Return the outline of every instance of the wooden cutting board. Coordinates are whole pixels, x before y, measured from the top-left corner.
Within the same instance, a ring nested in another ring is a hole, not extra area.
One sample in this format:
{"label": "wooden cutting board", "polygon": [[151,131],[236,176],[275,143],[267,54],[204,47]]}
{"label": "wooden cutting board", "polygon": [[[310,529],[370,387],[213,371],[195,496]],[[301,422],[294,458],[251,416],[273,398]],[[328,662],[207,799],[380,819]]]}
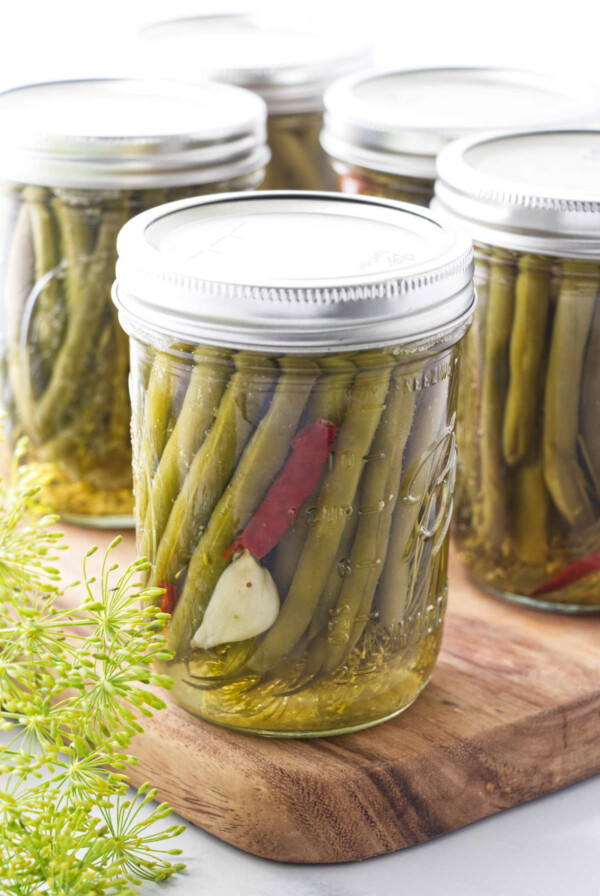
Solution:
{"label": "wooden cutting board", "polygon": [[[323,739],[278,740],[231,732],[200,721],[173,705],[145,723],[145,732],[132,743],[140,763],[131,776],[136,785],[148,779],[183,817],[242,850],[280,861],[325,863],[357,860],[411,846],[600,772],[600,616],[572,618],[514,607],[479,592],[466,579],[456,559],[451,560],[450,597],[442,650],[430,684],[412,707],[390,722],[358,733]],[[73,549],[65,559],[69,575],[76,576],[82,551],[95,541],[103,548],[115,534],[64,527]],[[127,533],[116,558],[124,561],[134,556],[133,534]]]}

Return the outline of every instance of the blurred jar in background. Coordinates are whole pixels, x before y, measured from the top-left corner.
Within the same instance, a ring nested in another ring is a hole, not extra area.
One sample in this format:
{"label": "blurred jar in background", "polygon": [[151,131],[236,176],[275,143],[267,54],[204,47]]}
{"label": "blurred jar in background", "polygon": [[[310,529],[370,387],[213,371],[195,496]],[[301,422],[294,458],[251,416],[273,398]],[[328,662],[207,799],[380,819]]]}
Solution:
{"label": "blurred jar in background", "polygon": [[225,15],[206,15],[163,22],[151,25],[142,30],[138,47],[138,61],[142,74],[191,81],[209,78],[244,87],[257,93],[265,100],[268,108],[268,140],[272,155],[262,189],[335,190],[335,179],[319,142],[323,116],[323,97],[325,90],[336,78],[369,64],[371,53],[369,45],[339,27],[335,31],[321,22],[318,29],[296,17],[291,21],[279,16],[229,14]]}
{"label": "blurred jar in background", "polygon": [[220,84],[191,85],[129,80],[58,81],[23,87],[0,94],[0,304],[2,312],[2,403],[7,412],[9,440],[28,437],[27,461],[43,466],[47,481],[44,496],[49,505],[69,521],[103,526],[132,525],[133,502],[131,464],[128,339],[119,325],[110,294],[115,269],[117,233],[127,220],[141,211],[169,201],[202,194],[253,188],[261,181],[267,159],[264,103],[251,92]]}
{"label": "blurred jar in background", "polygon": [[338,178],[339,189],[344,192],[379,196],[427,206],[433,196],[437,154],[450,140],[482,130],[509,130],[521,128],[558,127],[570,122],[582,123],[600,115],[593,92],[583,85],[559,80],[544,74],[497,68],[437,68],[429,69],[354,73],[331,86],[325,95],[325,122],[322,140]]}
{"label": "blurred jar in background", "polygon": [[459,401],[459,453],[455,534],[460,556],[475,581],[490,592],[525,605],[570,612],[597,612],[600,608],[600,219],[600,130],[563,130],[473,137],[450,145],[439,156],[434,205],[465,225],[475,242],[475,280],[480,304],[466,341]]}

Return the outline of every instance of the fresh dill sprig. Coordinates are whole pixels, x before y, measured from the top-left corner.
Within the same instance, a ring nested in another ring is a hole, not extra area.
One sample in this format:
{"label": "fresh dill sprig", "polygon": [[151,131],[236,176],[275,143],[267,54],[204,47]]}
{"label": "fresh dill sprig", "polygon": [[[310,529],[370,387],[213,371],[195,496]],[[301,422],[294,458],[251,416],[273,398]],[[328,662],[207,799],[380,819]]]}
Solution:
{"label": "fresh dill sprig", "polygon": [[126,752],[133,736],[143,730],[139,719],[165,707],[154,688],[170,688],[171,680],[153,670],[153,663],[171,658],[161,633],[167,618],[155,605],[159,590],[145,587],[138,580],[148,566],[138,559],[119,575],[109,555],[120,539],[115,539],[107,551],[98,582],[87,571],[87,560],[96,549],[89,551],[83,561],[83,582],[69,587],[81,589],[78,606],[67,608],[60,604],[65,592],[55,565],[63,537],[51,528],[57,517],[36,515],[38,487],[29,469],[16,463],[9,485],[0,480],[0,727],[5,733],[0,749],[0,870],[2,896],[133,896],[142,880],[162,881],[184,866],[171,860],[181,850],[161,848],[161,844],[180,834],[182,826],[160,826],[172,810],[164,804],[151,808],[156,792],[144,784],[132,801],[128,795],[127,769],[137,761]]}

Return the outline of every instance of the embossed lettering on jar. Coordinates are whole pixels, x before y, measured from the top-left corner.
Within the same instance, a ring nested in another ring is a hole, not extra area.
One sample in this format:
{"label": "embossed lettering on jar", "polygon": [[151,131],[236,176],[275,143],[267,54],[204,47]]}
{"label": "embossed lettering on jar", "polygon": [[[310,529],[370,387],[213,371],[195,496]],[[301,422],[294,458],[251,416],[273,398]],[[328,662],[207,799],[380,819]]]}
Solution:
{"label": "embossed lettering on jar", "polygon": [[573,612],[599,611],[600,598],[600,131],[561,131],[461,141],[441,153],[435,203],[462,220],[476,239],[475,279],[480,302],[465,348],[459,415],[460,462],[457,492],[456,538],[461,558],[475,580],[493,593],[530,606]]}
{"label": "embossed lettering on jar", "polygon": [[174,204],[136,218],[121,231],[114,297],[132,344],[132,397],[139,550],[151,559],[151,583],[164,588],[163,608],[172,614],[169,631],[176,699],[190,711],[220,724],[265,734],[304,735],[355,730],[389,718],[411,704],[429,679],[440,645],[446,598],[448,532],[454,494],[456,388],[460,343],[472,315],[471,248],[468,238],[417,207],[327,194],[259,194]]}
{"label": "embossed lettering on jar", "polygon": [[261,100],[249,92],[223,85],[195,86],[133,81],[95,80],[38,84],[0,94],[0,121],[3,137],[0,152],[0,260],[4,341],[2,348],[2,388],[10,438],[28,437],[27,461],[42,468],[46,482],[43,491],[45,501],[65,519],[94,526],[133,525],[131,466],[128,339],[120,327],[110,293],[116,260],[116,237],[125,222],[141,211],[169,200],[193,195],[253,188],[262,177],[269,153],[265,145],[266,110]]}

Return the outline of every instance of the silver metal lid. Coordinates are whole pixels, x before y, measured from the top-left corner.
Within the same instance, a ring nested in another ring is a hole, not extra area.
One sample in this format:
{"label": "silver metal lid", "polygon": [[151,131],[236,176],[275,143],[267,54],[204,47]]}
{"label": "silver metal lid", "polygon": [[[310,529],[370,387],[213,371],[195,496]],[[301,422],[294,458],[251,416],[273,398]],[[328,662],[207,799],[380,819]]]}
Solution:
{"label": "silver metal lid", "polygon": [[436,155],[448,141],[484,130],[518,130],[522,128],[557,127],[570,123],[582,124],[588,116],[600,114],[592,89],[537,73],[495,68],[439,68],[354,74],[334,84],[325,95],[325,125],[321,144],[334,159],[366,168],[411,177],[434,180]]}
{"label": "silver metal lid", "polygon": [[443,150],[438,159],[435,206],[462,220],[475,240],[509,249],[580,258],[600,258],[600,130],[564,130],[481,135],[453,143]]}
{"label": "silver metal lid", "polygon": [[322,110],[324,90],[333,80],[370,63],[371,46],[338,25],[335,31],[319,22],[317,27],[303,22],[296,16],[293,21],[272,13],[268,15],[250,14],[206,15],[163,22],[148,26],[140,34],[139,56],[144,72],[153,72],[191,82],[199,78],[208,77],[245,87],[258,93],[267,102],[269,113],[276,114]]}
{"label": "silver metal lid", "polygon": [[235,193],[170,203],[137,216],[124,226],[118,238],[117,280],[113,294],[126,330],[136,326],[170,334],[185,340],[270,351],[309,353],[409,342],[453,328],[470,316],[475,302],[472,284],[472,244],[465,232],[425,209],[380,199],[329,193],[274,192]]}
{"label": "silver metal lid", "polygon": [[267,163],[270,154],[266,146],[266,109],[264,103],[252,93],[227,85],[208,83],[193,85],[171,82],[101,79],[49,82],[22,87],[0,94],[0,178],[5,181],[76,188],[133,188],[210,183],[256,171]]}

